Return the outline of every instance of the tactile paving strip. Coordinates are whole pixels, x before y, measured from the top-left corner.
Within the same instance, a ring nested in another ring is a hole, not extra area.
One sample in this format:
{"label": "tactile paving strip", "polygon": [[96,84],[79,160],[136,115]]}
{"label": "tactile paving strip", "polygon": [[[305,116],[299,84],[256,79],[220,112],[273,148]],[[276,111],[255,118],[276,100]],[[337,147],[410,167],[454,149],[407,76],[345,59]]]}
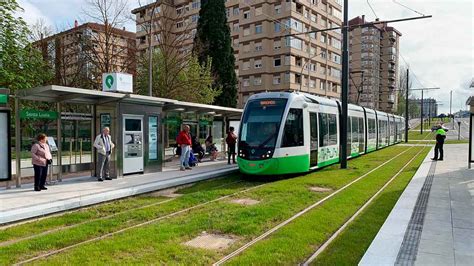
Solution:
{"label": "tactile paving strip", "polygon": [[405,233],[403,241],[396,260],[395,265],[414,265],[416,258],[417,253],[422,231],[425,216],[430,192],[434,177],[436,166],[435,160],[431,165],[429,171],[419,195],[418,196],[414,210],[409,222],[407,229]]}

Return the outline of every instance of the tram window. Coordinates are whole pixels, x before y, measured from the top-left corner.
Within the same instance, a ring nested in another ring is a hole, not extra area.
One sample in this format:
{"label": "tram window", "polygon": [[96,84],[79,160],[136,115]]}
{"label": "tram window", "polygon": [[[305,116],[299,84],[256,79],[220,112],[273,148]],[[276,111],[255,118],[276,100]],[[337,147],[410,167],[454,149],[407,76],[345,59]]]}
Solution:
{"label": "tram window", "polygon": [[322,147],[327,146],[328,144],[329,135],[328,122],[327,114],[323,113],[320,113],[318,114],[319,118],[319,141],[320,139],[319,146]]}
{"label": "tram window", "polygon": [[310,146],[311,150],[313,150],[317,149],[318,134],[317,127],[317,114],[315,113],[310,113]]}
{"label": "tram window", "polygon": [[365,125],[364,124],[364,119],[362,118],[357,119],[359,120],[359,139],[361,143],[364,143],[365,142],[364,129]]}
{"label": "tram window", "polygon": [[358,127],[359,127],[358,123],[358,119],[355,117],[350,117],[351,122],[351,126],[352,142],[354,143],[359,142],[358,131]]}
{"label": "tram window", "polygon": [[303,109],[290,109],[287,118],[285,125],[284,131],[284,135],[282,143],[282,147],[291,147],[302,146],[304,145],[303,122]]}
{"label": "tram window", "polygon": [[367,138],[371,139],[375,139],[376,137],[376,126],[375,119],[368,119],[368,127],[369,131],[368,129],[369,137]]}
{"label": "tram window", "polygon": [[328,114],[329,126],[329,141],[328,145],[337,145],[337,116],[334,114]]}
{"label": "tram window", "polygon": [[264,100],[256,100],[248,103],[242,121],[242,126],[239,139],[240,143],[246,145],[253,147],[270,148],[274,148],[276,141],[278,132],[280,128],[281,119],[284,112],[287,101],[286,99],[268,99]]}

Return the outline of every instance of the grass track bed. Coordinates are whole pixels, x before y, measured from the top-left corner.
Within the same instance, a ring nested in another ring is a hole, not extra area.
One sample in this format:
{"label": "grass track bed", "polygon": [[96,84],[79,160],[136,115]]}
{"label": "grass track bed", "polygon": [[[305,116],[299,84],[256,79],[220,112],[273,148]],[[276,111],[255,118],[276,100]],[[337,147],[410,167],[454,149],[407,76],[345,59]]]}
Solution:
{"label": "grass track bed", "polygon": [[[227,201],[217,202],[183,215],[131,230],[101,241],[88,244],[36,262],[48,264],[81,263],[91,264],[102,263],[112,264],[117,263],[130,263],[157,264],[161,263],[208,264],[218,259],[245,242],[291,216],[300,210],[328,194],[329,193],[315,193],[308,190],[308,186],[321,186],[336,189],[374,168],[395,155],[407,149],[407,147],[391,147],[350,161],[350,170],[341,170],[334,166],[300,177],[278,181],[239,196],[261,200],[260,204],[245,207],[232,204]],[[203,231],[221,233],[232,235],[238,237],[239,241],[228,250],[222,252],[208,251],[186,247],[181,244],[199,234]],[[26,254],[20,257],[14,256],[10,259],[17,262],[21,257],[25,258]]]}
{"label": "grass track bed", "polygon": [[322,265],[335,265],[344,260],[344,264],[355,265],[359,262],[375,237],[401,195],[423,161],[429,150],[425,149],[420,156],[413,161],[400,176],[393,181],[352,223],[342,232],[312,264],[313,265],[321,264]]}
{"label": "grass track bed", "polygon": [[251,247],[242,254],[229,262],[230,265],[246,265],[251,264],[262,265],[273,265],[278,264],[293,265],[301,262],[311,255],[314,250],[333,234],[346,221],[401,168],[422,148],[415,148],[379,169],[375,171],[316,208],[305,214],[272,235]]}

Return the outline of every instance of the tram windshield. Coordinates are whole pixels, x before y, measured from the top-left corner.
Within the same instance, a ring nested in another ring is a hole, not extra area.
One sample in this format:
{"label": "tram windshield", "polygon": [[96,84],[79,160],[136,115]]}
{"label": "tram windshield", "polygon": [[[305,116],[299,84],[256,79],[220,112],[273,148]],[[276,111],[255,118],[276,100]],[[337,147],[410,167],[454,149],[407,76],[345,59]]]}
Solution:
{"label": "tram windshield", "polygon": [[265,148],[274,148],[279,130],[283,114],[287,103],[287,99],[261,99],[252,101],[247,104],[242,122],[240,133],[240,147]]}

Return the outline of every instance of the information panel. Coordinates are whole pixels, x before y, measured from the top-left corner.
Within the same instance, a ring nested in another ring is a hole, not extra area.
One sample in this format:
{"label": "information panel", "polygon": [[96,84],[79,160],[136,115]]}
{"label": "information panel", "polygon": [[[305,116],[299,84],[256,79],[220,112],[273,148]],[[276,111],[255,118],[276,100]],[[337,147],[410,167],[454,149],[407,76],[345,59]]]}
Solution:
{"label": "information panel", "polygon": [[11,147],[10,124],[10,111],[6,110],[0,110],[0,156],[0,172],[0,181],[11,180]]}
{"label": "information panel", "polygon": [[158,117],[156,116],[149,116],[149,123],[148,127],[149,131],[148,137],[149,139],[148,144],[149,142],[149,160],[157,160],[158,158]]}

